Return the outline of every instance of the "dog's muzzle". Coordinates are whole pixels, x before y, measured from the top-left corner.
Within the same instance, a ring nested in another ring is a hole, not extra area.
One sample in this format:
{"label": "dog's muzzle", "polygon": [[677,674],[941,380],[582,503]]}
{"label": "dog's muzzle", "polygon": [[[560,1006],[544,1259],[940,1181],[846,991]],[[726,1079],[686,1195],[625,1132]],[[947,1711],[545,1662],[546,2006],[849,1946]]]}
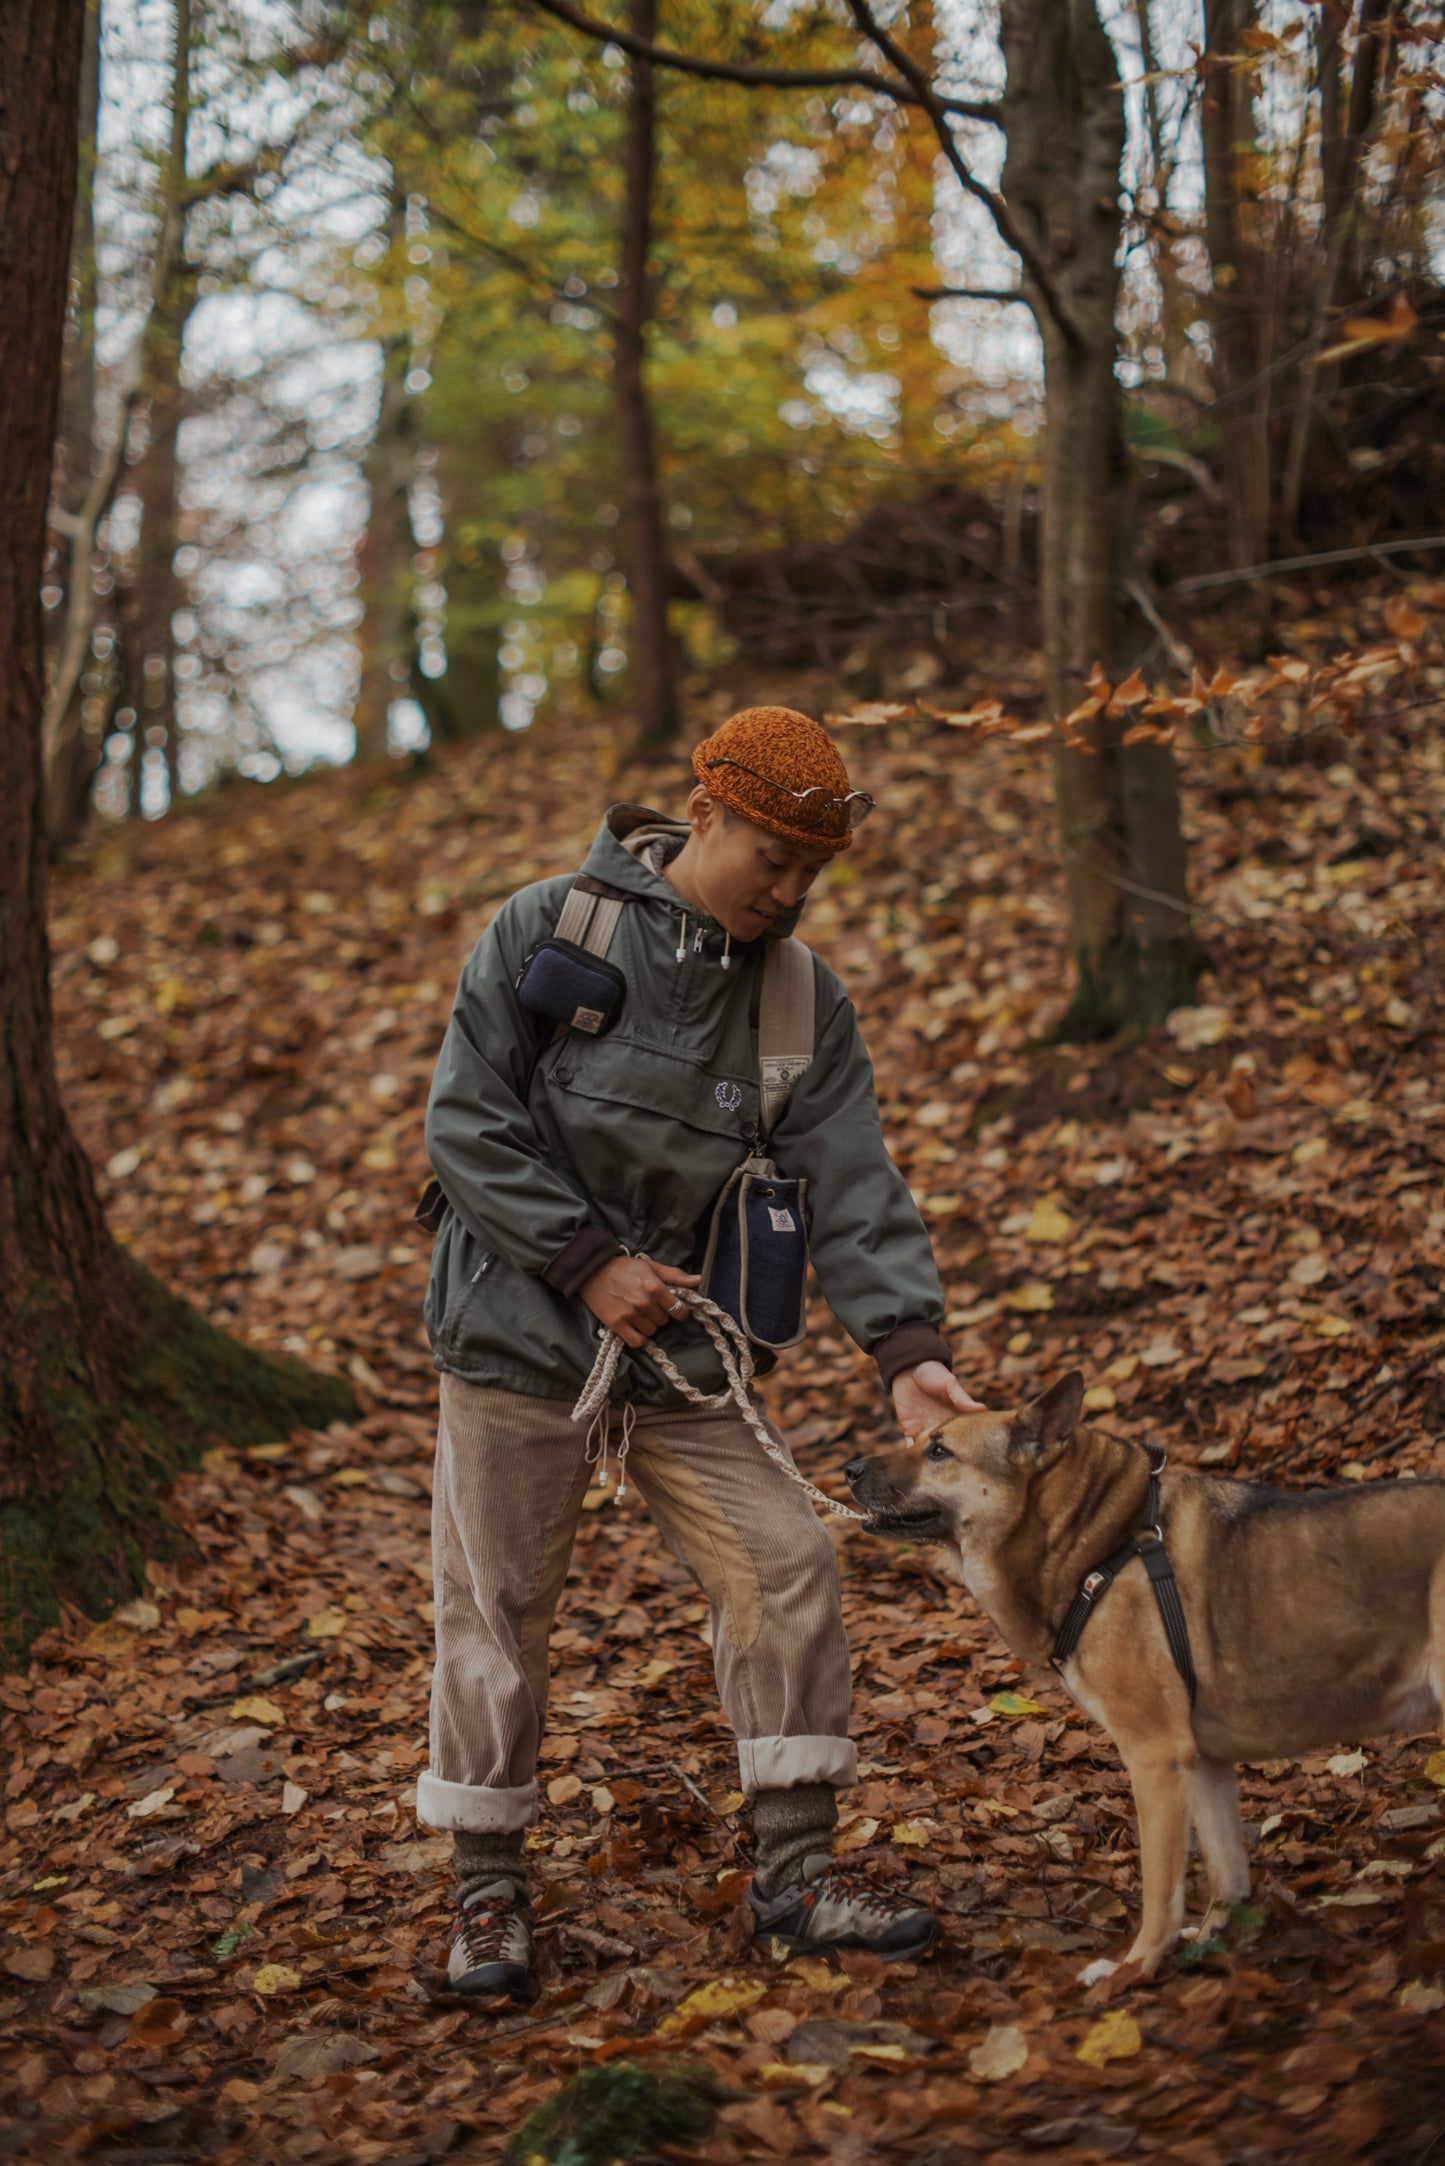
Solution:
{"label": "dog's muzzle", "polygon": [[859,1457],[847,1463],[842,1471],[856,1500],[869,1514],[863,1525],[866,1532],[903,1539],[949,1539],[949,1529],[937,1507],[912,1505],[873,1469],[866,1458]]}

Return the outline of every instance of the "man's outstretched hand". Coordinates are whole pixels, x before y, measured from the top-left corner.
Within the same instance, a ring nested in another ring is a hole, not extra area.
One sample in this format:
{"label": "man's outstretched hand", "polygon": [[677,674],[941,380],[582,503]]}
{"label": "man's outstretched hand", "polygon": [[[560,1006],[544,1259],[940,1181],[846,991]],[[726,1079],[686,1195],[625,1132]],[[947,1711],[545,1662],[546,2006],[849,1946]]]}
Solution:
{"label": "man's outstretched hand", "polygon": [[961,1413],[986,1410],[965,1389],[942,1362],[927,1361],[899,1373],[892,1382],[891,1392],[895,1415],[905,1435],[911,1441],[924,1431]]}

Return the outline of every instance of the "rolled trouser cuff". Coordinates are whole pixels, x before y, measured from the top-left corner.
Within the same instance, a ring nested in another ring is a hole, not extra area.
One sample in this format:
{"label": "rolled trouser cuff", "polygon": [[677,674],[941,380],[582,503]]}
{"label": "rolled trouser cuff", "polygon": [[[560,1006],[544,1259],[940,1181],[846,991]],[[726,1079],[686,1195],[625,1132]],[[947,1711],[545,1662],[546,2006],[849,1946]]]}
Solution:
{"label": "rolled trouser cuff", "polygon": [[421,1822],[436,1829],[477,1833],[509,1833],[527,1828],[536,1816],[538,1799],[536,1782],[514,1788],[496,1788],[448,1782],[429,1771],[422,1772],[417,1785],[416,1815]]}
{"label": "rolled trouser cuff", "polygon": [[825,1784],[844,1789],[856,1783],[858,1770],[856,1745],[846,1737],[820,1735],[816,1736],[772,1736],[738,1740],[740,1779],[745,1795],[751,1797],[761,1790],[784,1789],[802,1785]]}

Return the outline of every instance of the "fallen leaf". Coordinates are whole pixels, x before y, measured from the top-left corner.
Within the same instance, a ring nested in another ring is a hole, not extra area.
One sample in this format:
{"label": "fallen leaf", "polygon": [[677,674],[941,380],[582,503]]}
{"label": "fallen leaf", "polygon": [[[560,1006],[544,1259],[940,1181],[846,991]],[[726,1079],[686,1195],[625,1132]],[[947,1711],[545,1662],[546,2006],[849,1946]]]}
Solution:
{"label": "fallen leaf", "polygon": [[1023,1233],[1023,1238],[1030,1243],[1043,1244],[1055,1244],[1065,1242],[1074,1231],[1074,1220],[1061,1208],[1057,1197],[1044,1197],[1036,1204]]}
{"label": "fallen leaf", "polygon": [[914,1819],[896,1824],[891,1831],[891,1842],[895,1845],[907,1847],[926,1847],[930,1839],[932,1830],[932,1823],[921,1819]]}
{"label": "fallen leaf", "polygon": [[1234,1026],[1228,1010],[1218,1004],[1206,1004],[1198,1006],[1176,1008],[1165,1018],[1165,1028],[1182,1051],[1189,1052],[1220,1043],[1232,1033]]}
{"label": "fallen leaf", "polygon": [[92,2013],[108,2012],[129,2017],[144,2005],[157,1997],[155,1987],[147,1982],[136,1981],[93,1987],[82,1987],[76,1994],[81,2007]]}
{"label": "fallen leaf", "polygon": [[238,1699],[231,1704],[230,1712],[232,1717],[260,1723],[272,1728],[283,1726],[287,1720],[286,1714],[277,1704],[261,1695],[253,1695]]}
{"label": "fallen leaf", "polygon": [[4,1969],[11,1975],[29,1982],[42,1982],[51,1978],[55,1963],[55,1949],[49,1945],[31,1944],[8,1950],[4,1958]]}
{"label": "fallen leaf", "polygon": [[1099,1412],[1114,1409],[1117,1405],[1117,1396],[1112,1387],[1106,1384],[1092,1386],[1086,1390],[1082,1402],[1085,1412]]}
{"label": "fallen leaf", "polygon": [[350,2032],[331,2029],[301,2033],[283,2041],[276,2055],[274,2074],[278,2081],[307,2080],[371,2063],[379,2057],[378,2049]]}
{"label": "fallen leaf", "polygon": [[248,1920],[241,1919],[224,1931],[212,1945],[211,1952],[215,1960],[223,1962],[230,1959],[244,1943],[255,1937],[255,1929]]}
{"label": "fallen leaf", "polygon": [[880,1822],[875,1816],[860,1816],[842,1825],[835,1839],[834,1848],[838,1853],[847,1854],[863,1849],[871,1842],[878,1833]]}
{"label": "fallen leaf", "polygon": [[1013,1310],[1026,1313],[1044,1312],[1054,1309],[1054,1297],[1052,1288],[1047,1282],[1027,1282],[1006,1295],[1006,1305]]}
{"label": "fallen leaf", "polygon": [[1076,2054],[1078,2060],[1091,2067],[1102,2068],[1108,2061],[1131,2058],[1139,2053],[1142,2043],[1138,2023],[1126,2009],[1110,2009],[1094,2024]]}
{"label": "fallen leaf", "polygon": [[160,1811],[174,1798],[176,1793],[173,1786],[164,1786],[151,1791],[127,1806],[127,1816],[134,1819],[150,1817]]}
{"label": "fallen leaf", "polygon": [[274,1963],[263,1965],[258,1968],[252,1981],[253,1990],[259,1994],[269,1997],[293,1990],[301,1985],[301,1975],[286,1964]]}
{"label": "fallen leaf", "polygon": [[1011,1717],[1021,1717],[1046,1714],[1050,1712],[1044,1705],[1031,1698],[1007,1689],[992,1696],[988,1704],[994,1714]]}
{"label": "fallen leaf", "polygon": [[283,1815],[292,1816],[299,1812],[309,1799],[309,1791],[288,1779],[283,1785],[281,1808]]}
{"label": "fallen leaf", "polygon": [[672,2036],[706,2022],[714,2022],[739,2013],[753,2006],[771,1990],[771,1980],[725,1976],[690,1991],[657,2026],[657,2036]]}
{"label": "fallen leaf", "polygon": [[339,1636],[346,1628],[347,1618],[344,1613],[334,1609],[326,1609],[307,1618],[307,1636],[313,1640]]}
{"label": "fallen leaf", "polygon": [[1398,2005],[1408,2013],[1424,2015],[1436,2013],[1445,2007],[1445,1991],[1419,1980],[1409,1982],[1400,1988],[1397,1997]]}
{"label": "fallen leaf", "polygon": [[569,1803],[580,1795],[584,1786],[578,1775],[567,1773],[552,1779],[547,1785],[547,1795],[550,1803],[555,1806]]}
{"label": "fallen leaf", "polygon": [[1019,2072],[1028,2061],[1029,2049],[1025,2034],[1015,2026],[990,2026],[983,2042],[968,2053],[969,2070],[978,2080],[991,2083],[1002,2081]]}
{"label": "fallen leaf", "polygon": [[1352,1753],[1337,1755],[1327,1761],[1327,1770],[1332,1776],[1343,1778],[1357,1776],[1363,1772],[1367,1763],[1367,1756],[1363,1750],[1357,1750]]}

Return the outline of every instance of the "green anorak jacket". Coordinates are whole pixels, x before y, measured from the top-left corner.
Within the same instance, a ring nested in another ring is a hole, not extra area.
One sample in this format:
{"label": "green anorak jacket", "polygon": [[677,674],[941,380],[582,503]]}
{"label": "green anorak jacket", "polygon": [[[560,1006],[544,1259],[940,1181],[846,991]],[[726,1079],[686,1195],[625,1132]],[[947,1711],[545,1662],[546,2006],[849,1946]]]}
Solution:
{"label": "green anorak jacket", "polygon": [[[608,953],[628,987],[619,1022],[602,1038],[561,1034],[520,1007],[515,983],[534,948],[552,934],[572,881],[568,875],[526,886],[501,906],[464,968],[431,1091],[425,1132],[430,1161],[446,1198],[427,1291],[426,1322],[438,1368],[477,1383],[567,1400],[579,1394],[595,1360],[600,1326],[578,1291],[595,1270],[625,1251],[682,1268],[697,1268],[714,1199],[756,1142],[759,1120],[757,1021],[766,939],[790,934],[799,912],[782,917],[763,939],[740,945],[686,903],[657,868],[686,840],[686,827],[636,805],[609,810],[582,870],[628,896]],[[815,1053],[768,1142],[781,1174],[809,1182],[812,1262],[825,1299],[850,1335],[878,1361],[884,1382],[920,1360],[951,1358],[939,1332],[943,1297],[928,1236],[882,1136],[870,1063],[848,997],[836,976],[815,956]],[[722,1369],[702,1327],[687,1319],[665,1326],[656,1340],[692,1384],[711,1393],[723,1387]],[[647,1353],[624,1350],[612,1396],[647,1406],[677,1397]]]}

